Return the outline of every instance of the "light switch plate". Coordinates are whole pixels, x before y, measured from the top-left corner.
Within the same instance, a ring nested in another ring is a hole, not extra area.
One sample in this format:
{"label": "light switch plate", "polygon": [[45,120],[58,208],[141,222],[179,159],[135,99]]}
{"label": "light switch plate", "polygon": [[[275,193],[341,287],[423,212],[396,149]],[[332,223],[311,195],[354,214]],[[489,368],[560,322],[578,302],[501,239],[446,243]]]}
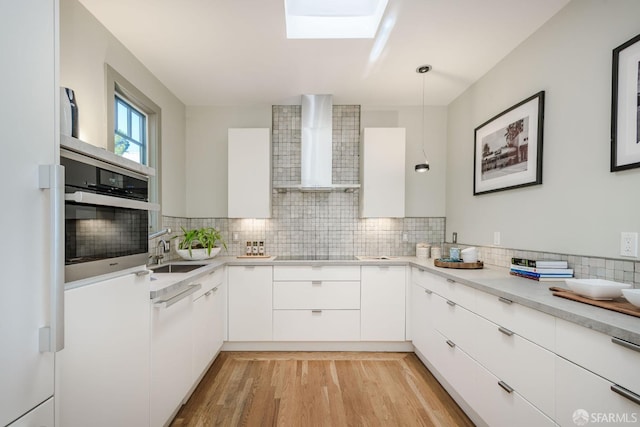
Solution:
{"label": "light switch plate", "polygon": [[634,257],[638,256],[638,232],[621,232],[621,245],[620,252],[621,256]]}

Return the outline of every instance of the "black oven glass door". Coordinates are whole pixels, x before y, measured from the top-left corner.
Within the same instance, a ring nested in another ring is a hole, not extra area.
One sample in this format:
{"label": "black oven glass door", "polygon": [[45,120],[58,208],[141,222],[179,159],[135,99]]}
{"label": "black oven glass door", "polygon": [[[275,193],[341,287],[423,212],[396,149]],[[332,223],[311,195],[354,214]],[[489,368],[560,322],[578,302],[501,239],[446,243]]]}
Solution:
{"label": "black oven glass door", "polygon": [[65,265],[71,265],[132,255],[144,254],[148,253],[148,211],[144,210],[107,206],[90,205],[66,202],[65,207]]}

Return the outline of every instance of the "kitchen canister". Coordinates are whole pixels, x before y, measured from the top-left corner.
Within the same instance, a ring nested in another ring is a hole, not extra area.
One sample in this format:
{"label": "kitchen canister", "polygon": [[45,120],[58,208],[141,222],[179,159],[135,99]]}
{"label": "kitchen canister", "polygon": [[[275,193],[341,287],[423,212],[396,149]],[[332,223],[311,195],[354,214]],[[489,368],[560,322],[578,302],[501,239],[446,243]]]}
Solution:
{"label": "kitchen canister", "polygon": [[460,259],[460,248],[455,247],[451,247],[449,251],[449,256],[452,261],[459,261]]}
{"label": "kitchen canister", "polygon": [[478,261],[478,251],[476,247],[471,247],[464,249],[461,251],[461,255],[462,259],[464,262],[473,263]]}
{"label": "kitchen canister", "polygon": [[420,259],[428,259],[430,256],[430,251],[431,247],[429,244],[425,243],[420,243],[416,244],[416,257]]}
{"label": "kitchen canister", "polygon": [[435,246],[431,248],[431,257],[434,259],[440,259],[442,256],[440,247],[435,247]]}

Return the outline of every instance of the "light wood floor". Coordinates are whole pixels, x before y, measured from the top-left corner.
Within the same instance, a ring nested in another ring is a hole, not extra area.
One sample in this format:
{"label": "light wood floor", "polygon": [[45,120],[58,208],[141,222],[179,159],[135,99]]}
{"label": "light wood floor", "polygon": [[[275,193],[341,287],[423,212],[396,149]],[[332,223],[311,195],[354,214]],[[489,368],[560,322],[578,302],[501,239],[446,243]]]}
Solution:
{"label": "light wood floor", "polygon": [[187,403],[182,408],[170,426],[176,427],[243,426],[473,426],[473,424],[413,353],[288,352],[223,352],[218,357]]}

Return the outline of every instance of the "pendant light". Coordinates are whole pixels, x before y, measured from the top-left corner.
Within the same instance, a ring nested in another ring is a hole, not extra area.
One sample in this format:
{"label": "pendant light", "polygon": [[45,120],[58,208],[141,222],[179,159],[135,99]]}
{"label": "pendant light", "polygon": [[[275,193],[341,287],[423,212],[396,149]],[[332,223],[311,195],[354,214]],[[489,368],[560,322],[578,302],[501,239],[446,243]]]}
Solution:
{"label": "pendant light", "polygon": [[432,66],[428,65],[423,65],[416,68],[416,72],[423,75],[422,82],[422,150],[424,157],[424,162],[415,165],[415,172],[423,173],[429,170],[430,168],[425,151],[424,145],[425,141],[425,103],[424,99],[425,89],[425,79],[424,75],[432,69]]}

